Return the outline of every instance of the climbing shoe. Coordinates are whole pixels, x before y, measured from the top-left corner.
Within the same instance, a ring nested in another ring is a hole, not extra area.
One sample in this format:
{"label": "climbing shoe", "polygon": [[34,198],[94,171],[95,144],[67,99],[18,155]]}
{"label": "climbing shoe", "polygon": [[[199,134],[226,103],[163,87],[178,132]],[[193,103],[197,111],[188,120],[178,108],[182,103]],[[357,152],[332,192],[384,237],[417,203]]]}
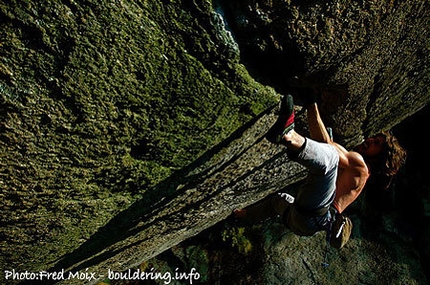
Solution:
{"label": "climbing shoe", "polygon": [[293,97],[289,94],[282,97],[281,102],[280,110],[279,112],[279,116],[277,120],[273,126],[268,132],[266,137],[270,142],[275,143],[281,143],[284,135],[294,129],[294,117],[295,119],[294,106]]}

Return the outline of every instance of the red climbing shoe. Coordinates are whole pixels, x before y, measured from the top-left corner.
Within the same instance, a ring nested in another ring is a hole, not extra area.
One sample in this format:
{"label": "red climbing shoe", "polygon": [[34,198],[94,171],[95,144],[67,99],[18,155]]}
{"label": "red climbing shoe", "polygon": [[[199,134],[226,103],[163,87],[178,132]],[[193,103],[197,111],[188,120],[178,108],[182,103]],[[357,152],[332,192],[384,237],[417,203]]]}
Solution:
{"label": "red climbing shoe", "polygon": [[278,119],[268,132],[266,137],[270,142],[275,143],[281,143],[285,134],[294,129],[294,115],[295,117],[293,99],[292,95],[289,94],[281,98],[281,104]]}
{"label": "red climbing shoe", "polygon": [[280,113],[278,120],[282,127],[282,122],[283,124],[281,131],[278,135],[276,139],[277,143],[280,143],[282,140],[284,135],[294,129],[294,117],[295,119],[294,106],[293,99],[292,95],[288,94],[282,98]]}

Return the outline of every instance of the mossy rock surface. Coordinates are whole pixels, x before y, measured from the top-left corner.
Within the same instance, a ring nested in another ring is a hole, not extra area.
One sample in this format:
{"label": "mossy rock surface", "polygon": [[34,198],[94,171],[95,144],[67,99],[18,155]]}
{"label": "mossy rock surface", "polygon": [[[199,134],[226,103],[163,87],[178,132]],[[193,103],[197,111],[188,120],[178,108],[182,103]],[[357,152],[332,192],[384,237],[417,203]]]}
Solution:
{"label": "mossy rock surface", "polygon": [[[391,127],[429,103],[428,48],[429,5],[427,1],[385,2],[362,5],[340,1],[329,4],[287,1],[242,1],[233,9],[221,1],[45,1],[39,3],[28,1],[14,1],[0,4],[0,101],[0,193],[2,202],[1,221],[1,268],[25,271],[56,269],[122,270],[137,265],[226,218],[233,208],[248,205],[285,186],[304,178],[305,170],[288,161],[283,150],[267,142],[264,136],[276,117],[280,93],[286,93],[294,80],[298,78],[308,86],[317,85],[323,93],[321,104],[324,120],[334,129],[335,137],[350,148],[363,137]],[[242,7],[249,7],[254,19],[241,29],[228,22],[235,34],[225,28],[225,19],[239,11],[237,19],[242,19]],[[298,106],[298,127],[305,127],[304,113]],[[260,73],[251,64],[249,54],[259,63]]]}
{"label": "mossy rock surface", "polygon": [[[243,124],[275,102],[276,95],[273,89],[263,86],[252,79],[239,61],[239,52],[236,46],[228,46],[222,39],[223,26],[213,24],[217,19],[208,2],[201,3],[199,7],[175,1],[108,2],[46,1],[39,3],[28,1],[1,3],[1,60],[0,64],[1,124],[2,222],[3,250],[1,262],[11,268],[41,270],[91,237],[98,229],[156,185],[200,156],[212,146],[222,141]],[[161,198],[166,194],[161,192],[153,194]]]}

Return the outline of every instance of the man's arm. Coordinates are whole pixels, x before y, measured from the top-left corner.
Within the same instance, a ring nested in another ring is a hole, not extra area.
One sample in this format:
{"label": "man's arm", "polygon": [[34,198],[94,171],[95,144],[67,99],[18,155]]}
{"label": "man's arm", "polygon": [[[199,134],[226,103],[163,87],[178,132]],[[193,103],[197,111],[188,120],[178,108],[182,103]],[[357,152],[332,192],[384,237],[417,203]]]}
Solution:
{"label": "man's arm", "polygon": [[307,106],[307,115],[310,134],[310,137],[318,142],[333,143],[332,139],[327,131],[327,130],[322,120],[316,103],[314,103]]}
{"label": "man's arm", "polygon": [[332,141],[329,143],[336,147],[337,150],[339,155],[339,168],[345,168],[349,167],[353,164],[355,163],[359,163],[359,159],[355,154],[359,155],[358,153],[352,152],[348,152],[344,147],[339,144]]}
{"label": "man's arm", "polygon": [[361,165],[360,159],[356,160],[356,155],[347,151],[344,147],[334,142],[328,132],[321,118],[317,104],[314,103],[307,106],[307,113],[309,129],[311,138],[317,141],[326,143],[331,144],[337,148],[339,155],[339,168],[345,168],[357,163]]}

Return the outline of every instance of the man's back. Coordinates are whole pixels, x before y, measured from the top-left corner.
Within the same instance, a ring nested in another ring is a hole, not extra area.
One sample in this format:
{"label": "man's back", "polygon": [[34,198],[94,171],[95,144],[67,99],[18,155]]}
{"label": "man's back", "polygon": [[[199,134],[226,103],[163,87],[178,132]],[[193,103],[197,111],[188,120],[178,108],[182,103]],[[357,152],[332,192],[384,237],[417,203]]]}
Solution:
{"label": "man's back", "polygon": [[370,174],[367,166],[362,156],[358,153],[354,151],[348,151],[343,147],[336,143],[332,142],[338,151],[339,155],[339,160],[338,175],[336,183],[336,196],[333,204],[337,209],[341,213],[357,198],[363,189]]}

